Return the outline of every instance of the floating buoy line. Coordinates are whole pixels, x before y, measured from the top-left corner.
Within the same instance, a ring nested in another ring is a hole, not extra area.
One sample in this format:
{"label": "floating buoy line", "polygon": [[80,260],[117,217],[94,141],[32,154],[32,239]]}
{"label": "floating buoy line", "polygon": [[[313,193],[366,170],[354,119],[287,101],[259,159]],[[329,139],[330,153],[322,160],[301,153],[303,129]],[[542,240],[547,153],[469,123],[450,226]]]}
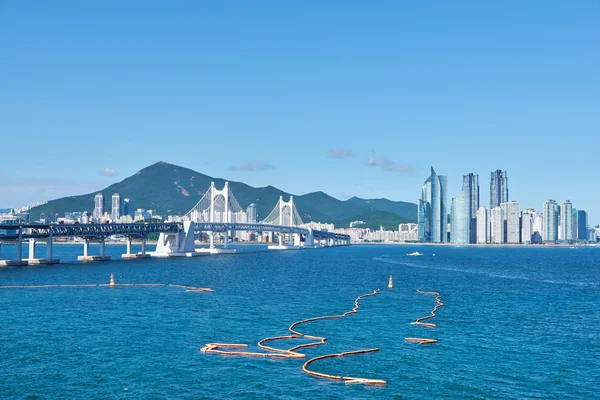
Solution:
{"label": "floating buoy line", "polygon": [[184,289],[188,292],[214,292],[213,289],[206,287],[199,287],[175,284],[153,283],[115,283],[113,274],[111,274],[109,283],[105,284],[72,284],[50,285],[20,285],[0,286],[0,289],[36,289],[59,288],[95,287],[148,287],[171,287]]}
{"label": "floating buoy line", "polygon": [[[428,328],[432,328],[436,327],[436,324],[427,322],[421,322],[423,321],[434,318],[439,307],[445,306],[441,300],[441,295],[437,292],[427,292],[416,289],[419,294],[427,294],[435,296],[436,304],[430,314],[430,315],[423,317],[419,318],[411,324],[420,325]],[[412,342],[416,342],[422,345],[425,344],[430,344],[437,343],[437,339],[418,338],[414,338],[405,338],[406,341]]]}
{"label": "floating buoy line", "polygon": [[[199,350],[204,353],[212,353],[224,355],[283,358],[305,358],[306,355],[296,351],[303,348],[324,345],[327,339],[326,337],[309,335],[300,332],[296,329],[299,325],[310,322],[328,319],[333,319],[342,318],[358,312],[360,300],[366,297],[373,296],[379,293],[379,290],[375,290],[371,293],[363,294],[355,299],[353,309],[342,314],[338,315],[331,315],[315,317],[301,320],[293,323],[288,329],[291,335],[268,337],[263,339],[258,342],[258,347],[267,351],[265,352],[231,351],[221,349],[238,349],[247,348],[247,344],[223,343],[208,343]],[[307,374],[319,378],[340,381],[349,384],[357,384],[382,385],[386,384],[386,380],[375,379],[340,376],[321,373],[308,369],[309,365],[315,362],[323,359],[369,353],[379,351],[378,347],[370,349],[360,350],[318,356],[306,361],[302,367],[302,371]],[[286,349],[282,349],[266,345],[266,343],[281,340],[300,339],[298,338],[314,339],[314,342],[302,344]]]}

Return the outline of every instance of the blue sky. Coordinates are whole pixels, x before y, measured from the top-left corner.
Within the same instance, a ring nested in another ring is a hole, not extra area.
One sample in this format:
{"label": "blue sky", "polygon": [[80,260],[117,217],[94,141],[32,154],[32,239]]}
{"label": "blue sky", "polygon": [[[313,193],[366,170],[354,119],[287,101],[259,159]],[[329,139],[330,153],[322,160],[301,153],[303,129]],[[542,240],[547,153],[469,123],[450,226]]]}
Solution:
{"label": "blue sky", "polygon": [[259,186],[272,185],[297,194],[320,190],[342,199],[355,195],[416,202],[431,165],[449,180],[451,198],[460,191],[463,173],[479,173],[482,205],[488,205],[490,172],[496,169],[508,170],[510,199],[540,210],[544,199],[571,200],[575,207],[589,210],[591,223],[600,223],[600,186],[597,179],[600,119],[600,1],[249,1],[36,1],[0,1],[0,207],[22,206],[31,202],[102,189],[159,159],[215,176]]}

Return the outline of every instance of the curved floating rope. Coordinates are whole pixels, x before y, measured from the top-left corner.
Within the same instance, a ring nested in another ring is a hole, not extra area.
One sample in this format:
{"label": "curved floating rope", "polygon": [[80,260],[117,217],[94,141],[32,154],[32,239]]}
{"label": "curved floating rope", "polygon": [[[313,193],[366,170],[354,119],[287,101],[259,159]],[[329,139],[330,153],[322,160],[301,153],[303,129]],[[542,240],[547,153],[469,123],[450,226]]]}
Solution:
{"label": "curved floating rope", "polygon": [[[284,358],[306,358],[305,354],[297,352],[296,350],[325,344],[327,338],[319,336],[305,334],[295,329],[300,325],[309,322],[317,321],[321,320],[342,318],[358,312],[360,300],[366,297],[373,296],[379,293],[379,290],[375,290],[371,293],[363,294],[355,299],[353,309],[342,314],[322,316],[305,319],[292,323],[288,329],[293,335],[288,335],[269,337],[261,339],[257,345],[260,348],[268,352],[230,351],[221,349],[240,349],[247,348],[247,344],[217,343],[208,343],[199,350],[204,353],[212,353],[226,355]],[[355,351],[324,355],[313,358],[305,362],[301,370],[305,373],[320,378],[342,381],[346,383],[377,384],[387,384],[384,380],[338,376],[320,373],[308,370],[307,366],[312,363],[321,359],[367,353],[379,351],[376,347],[375,349],[359,350]],[[300,338],[315,339],[315,341],[298,345],[287,349],[282,349],[266,345],[267,342],[271,342],[279,340],[292,340]]]}
{"label": "curved floating rope", "polygon": [[[434,318],[439,307],[445,306],[441,300],[441,295],[437,292],[430,292],[422,291],[417,289],[417,292],[421,294],[428,294],[436,296],[435,299],[437,304],[434,307],[429,316],[419,318],[411,324],[420,325],[429,328],[433,328],[437,325],[433,323],[421,322],[429,319]],[[405,338],[406,341],[419,343],[420,345],[437,343],[437,340],[433,339],[421,338]]]}
{"label": "curved floating rope", "polygon": [[120,283],[116,284],[113,279],[109,284],[73,284],[51,285],[22,285],[0,286],[0,289],[33,289],[56,288],[65,288],[88,287],[129,287],[133,286],[140,287],[162,287],[166,286],[171,287],[184,289],[188,292],[214,292],[213,289],[206,287],[201,287],[189,286],[174,284],[152,283],[138,283],[134,284]]}

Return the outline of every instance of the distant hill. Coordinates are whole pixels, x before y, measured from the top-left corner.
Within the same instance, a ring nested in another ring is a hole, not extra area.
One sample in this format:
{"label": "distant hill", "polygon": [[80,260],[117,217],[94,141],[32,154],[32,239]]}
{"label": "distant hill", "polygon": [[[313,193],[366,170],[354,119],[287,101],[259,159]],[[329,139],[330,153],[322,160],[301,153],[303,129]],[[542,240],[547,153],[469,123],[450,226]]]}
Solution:
{"label": "distant hill", "polygon": [[[219,189],[224,185],[225,179],[211,177],[186,168],[162,162],[158,162],[119,182],[97,192],[57,199],[31,209],[30,216],[36,221],[42,213],[48,215],[63,214],[69,211],[93,211],[95,193],[102,192],[105,198],[105,206],[109,212],[111,195],[118,192],[122,199],[127,197],[135,200],[135,207],[156,210],[159,215],[182,215],[191,209],[203,195],[213,180]],[[396,202],[385,199],[362,199],[354,197],[343,202],[322,192],[314,192],[299,196],[294,195],[296,206],[303,220],[334,223],[338,226],[348,226],[350,221],[361,220],[366,222],[366,227],[377,228],[382,225],[385,229],[397,229],[399,223],[416,221],[418,207],[413,203]],[[265,217],[273,208],[281,195],[287,200],[290,194],[271,186],[255,188],[240,182],[229,181],[230,188],[241,206],[245,208],[252,203],[256,204],[259,218]]]}
{"label": "distant hill", "polygon": [[418,209],[417,204],[400,201],[392,201],[384,198],[376,199],[362,199],[357,197],[353,197],[345,201],[348,203],[363,207],[367,207],[373,210],[377,210],[395,214],[404,219],[417,221],[416,220]]}
{"label": "distant hill", "polygon": [[11,209],[12,208],[8,208],[4,209],[0,209],[0,213],[8,213]]}

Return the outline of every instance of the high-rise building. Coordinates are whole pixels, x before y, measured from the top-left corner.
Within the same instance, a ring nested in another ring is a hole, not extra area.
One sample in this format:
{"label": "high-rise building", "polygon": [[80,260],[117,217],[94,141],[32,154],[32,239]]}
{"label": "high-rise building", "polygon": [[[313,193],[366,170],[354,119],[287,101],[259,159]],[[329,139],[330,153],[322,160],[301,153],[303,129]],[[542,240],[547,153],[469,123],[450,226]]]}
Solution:
{"label": "high-rise building", "polygon": [[477,238],[476,242],[482,244],[487,243],[489,238],[488,229],[489,224],[488,219],[488,210],[483,206],[478,208],[476,216],[477,226],[476,232],[477,234]]}
{"label": "high-rise building", "polygon": [[431,186],[431,200],[430,205],[431,213],[431,242],[436,243],[447,242],[447,218],[448,214],[447,209],[447,177],[436,174],[435,170],[431,166],[431,174],[430,178]]}
{"label": "high-rise building", "polygon": [[95,196],[95,205],[92,217],[96,222],[100,222],[103,218],[104,214],[104,197],[102,193],[97,193]]}
{"label": "high-rise building", "polygon": [[497,170],[491,173],[490,192],[490,209],[500,206],[500,204],[509,201],[508,192],[508,184],[507,171]]}
{"label": "high-rise building", "polygon": [[418,236],[420,242],[431,242],[431,176],[427,178],[422,187],[421,196],[419,200],[418,209]]}
{"label": "high-rise building", "polygon": [[421,199],[419,200],[418,221],[418,233],[420,241],[438,243],[447,241],[447,180],[446,176],[437,175],[432,166],[431,174],[422,186]]}
{"label": "high-rise building", "polygon": [[534,213],[536,212],[532,209],[526,209],[521,212],[521,243],[528,244],[532,243],[533,227]]}
{"label": "high-rise building", "polygon": [[543,232],[542,237],[544,241],[553,242],[558,240],[559,216],[559,207],[555,200],[549,199],[544,203],[543,208]]}
{"label": "high-rise building", "polygon": [[587,227],[588,223],[588,219],[587,212],[584,210],[578,210],[577,213],[577,236],[578,240],[588,241],[588,229]]}
{"label": "high-rise building", "polygon": [[539,239],[542,239],[534,243],[541,243],[543,240],[543,235],[544,231],[543,226],[544,222],[543,221],[543,213],[538,212],[534,211],[532,215],[532,235],[535,236]]}
{"label": "high-rise building", "polygon": [[430,203],[419,198],[418,213],[418,240],[421,242],[430,242],[430,217],[431,219],[430,210]]}
{"label": "high-rise building", "polygon": [[571,221],[572,229],[571,227],[572,235],[572,240],[577,240],[578,238],[577,233],[578,235],[578,218],[577,209],[573,208],[572,209],[572,217]]}
{"label": "high-rise building", "polygon": [[122,214],[125,215],[133,217],[135,213],[136,209],[134,200],[129,198],[125,198],[123,201],[123,207]]}
{"label": "high-rise building", "polygon": [[504,229],[505,239],[505,243],[520,243],[520,220],[519,203],[516,201],[510,201],[508,202],[501,203],[501,207],[503,211],[503,215],[505,223]]}
{"label": "high-rise building", "polygon": [[256,204],[253,203],[248,206],[246,211],[247,215],[247,221],[250,223],[256,223],[257,221],[257,208]]}
{"label": "high-rise building", "polygon": [[463,176],[463,185],[462,189],[465,194],[468,209],[469,227],[469,243],[475,243],[477,239],[477,221],[476,217],[479,206],[479,184],[478,175],[471,173]]}
{"label": "high-rise building", "polygon": [[496,207],[490,210],[490,238],[489,242],[499,244],[504,243],[504,225],[505,227],[504,218],[504,213],[502,207]]}
{"label": "high-rise building", "polygon": [[119,194],[115,192],[112,196],[111,220],[114,222],[118,220],[121,216],[121,198]]}
{"label": "high-rise building", "polygon": [[471,220],[469,216],[469,200],[467,197],[467,192],[464,190],[454,198],[453,197],[451,208],[451,242],[459,244],[468,244],[470,241],[470,222]]}
{"label": "high-rise building", "polygon": [[569,241],[573,240],[572,223],[572,205],[568,199],[560,207],[560,229],[559,240]]}

